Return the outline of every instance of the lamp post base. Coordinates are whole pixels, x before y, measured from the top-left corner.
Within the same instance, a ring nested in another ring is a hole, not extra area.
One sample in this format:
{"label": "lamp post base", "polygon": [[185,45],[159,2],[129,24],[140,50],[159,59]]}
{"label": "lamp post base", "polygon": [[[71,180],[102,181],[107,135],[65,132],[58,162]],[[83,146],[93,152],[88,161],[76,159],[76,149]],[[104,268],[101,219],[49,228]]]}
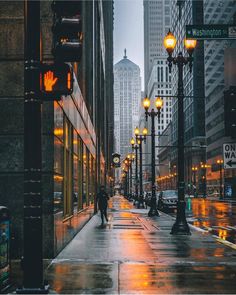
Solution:
{"label": "lamp post base", "polygon": [[144,202],[143,195],[140,195],[138,199],[138,203],[137,208],[140,209],[141,204],[143,209],[144,207]]}
{"label": "lamp post base", "polygon": [[149,211],[148,214],[149,217],[157,216],[161,216],[160,215],[156,207],[156,199],[151,201],[151,206]]}
{"label": "lamp post base", "polygon": [[173,226],[171,230],[170,234],[175,235],[191,235],[191,233],[187,222],[181,221],[176,221]]}

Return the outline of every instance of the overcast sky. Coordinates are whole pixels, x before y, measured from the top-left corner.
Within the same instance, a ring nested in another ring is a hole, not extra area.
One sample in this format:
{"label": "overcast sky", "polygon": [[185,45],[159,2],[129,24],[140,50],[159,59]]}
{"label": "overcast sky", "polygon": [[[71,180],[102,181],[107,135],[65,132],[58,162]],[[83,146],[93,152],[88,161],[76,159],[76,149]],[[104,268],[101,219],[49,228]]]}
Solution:
{"label": "overcast sky", "polygon": [[127,57],[132,61],[139,66],[141,71],[142,85],[143,90],[144,68],[144,60],[143,37],[143,0],[114,0],[114,64],[123,58],[124,54],[125,47],[127,51]]}

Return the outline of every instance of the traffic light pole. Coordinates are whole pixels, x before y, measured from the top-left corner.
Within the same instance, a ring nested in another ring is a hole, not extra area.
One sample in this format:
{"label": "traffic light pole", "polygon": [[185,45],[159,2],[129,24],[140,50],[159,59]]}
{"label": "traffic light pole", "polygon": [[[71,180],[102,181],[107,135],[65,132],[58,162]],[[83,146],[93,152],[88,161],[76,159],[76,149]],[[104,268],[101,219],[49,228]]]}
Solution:
{"label": "traffic light pole", "polygon": [[45,294],[49,292],[44,285],[43,271],[42,222],[42,205],[41,168],[42,164],[41,131],[41,101],[39,96],[40,82],[40,63],[41,59],[40,48],[40,1],[35,1],[25,0],[25,10],[24,14],[25,24],[25,57],[24,80],[24,255],[22,263],[24,275],[23,276],[23,287],[16,290],[17,294]]}

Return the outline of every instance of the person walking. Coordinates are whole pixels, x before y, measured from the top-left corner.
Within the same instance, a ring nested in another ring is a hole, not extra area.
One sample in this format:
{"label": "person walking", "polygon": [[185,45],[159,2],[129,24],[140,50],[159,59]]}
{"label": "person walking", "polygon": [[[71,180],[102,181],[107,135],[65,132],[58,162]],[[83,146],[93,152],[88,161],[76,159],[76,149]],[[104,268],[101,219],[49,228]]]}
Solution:
{"label": "person walking", "polygon": [[105,190],[105,188],[102,184],[102,186],[100,186],[100,190],[97,195],[97,197],[98,207],[101,213],[101,218],[102,222],[101,224],[103,227],[104,223],[104,216],[107,222],[108,221],[107,214],[107,209],[109,197]]}

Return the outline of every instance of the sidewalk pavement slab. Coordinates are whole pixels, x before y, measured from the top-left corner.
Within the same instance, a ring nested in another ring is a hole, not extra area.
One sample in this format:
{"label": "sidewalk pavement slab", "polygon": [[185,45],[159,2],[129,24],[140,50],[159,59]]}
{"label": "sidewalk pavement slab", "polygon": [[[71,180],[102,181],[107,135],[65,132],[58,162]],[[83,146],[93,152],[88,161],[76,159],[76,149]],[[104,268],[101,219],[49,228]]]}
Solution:
{"label": "sidewalk pavement slab", "polygon": [[46,279],[50,282],[51,293],[66,294],[236,294],[236,251],[219,242],[208,233],[199,231],[191,227],[191,236],[174,236],[169,234],[174,221],[172,217],[161,212],[159,217],[149,218],[147,209],[137,209],[121,196],[115,196],[110,200],[109,209],[109,221],[104,227],[100,226],[100,214],[95,215],[83,228],[67,246],[52,262],[46,270]]}

